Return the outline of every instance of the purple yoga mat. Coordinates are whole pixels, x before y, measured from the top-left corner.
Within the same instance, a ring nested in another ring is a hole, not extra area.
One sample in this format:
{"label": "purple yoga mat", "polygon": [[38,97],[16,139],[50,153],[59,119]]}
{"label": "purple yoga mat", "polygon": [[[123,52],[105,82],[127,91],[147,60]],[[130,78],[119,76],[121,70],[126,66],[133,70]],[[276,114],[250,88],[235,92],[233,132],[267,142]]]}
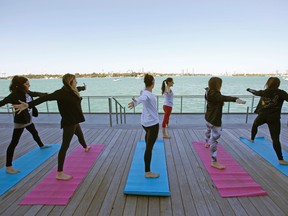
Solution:
{"label": "purple yoga mat", "polygon": [[74,176],[70,181],[56,180],[55,176],[57,172],[57,167],[52,171],[31,191],[25,196],[19,204],[22,205],[66,205],[76,189],[86,175],[97,158],[102,151],[104,149],[105,145],[96,144],[98,145],[91,145],[90,144],[91,148],[89,152],[85,152],[82,146],[78,146],[65,160],[64,173]]}
{"label": "purple yoga mat", "polygon": [[221,170],[211,167],[211,156],[210,149],[203,147],[205,143],[201,142],[192,142],[192,143],[204,165],[212,180],[219,192],[222,197],[232,197],[255,196],[262,196],[267,194],[242,167],[226,152],[222,146],[218,144],[217,158],[219,163],[224,165],[226,169]]}

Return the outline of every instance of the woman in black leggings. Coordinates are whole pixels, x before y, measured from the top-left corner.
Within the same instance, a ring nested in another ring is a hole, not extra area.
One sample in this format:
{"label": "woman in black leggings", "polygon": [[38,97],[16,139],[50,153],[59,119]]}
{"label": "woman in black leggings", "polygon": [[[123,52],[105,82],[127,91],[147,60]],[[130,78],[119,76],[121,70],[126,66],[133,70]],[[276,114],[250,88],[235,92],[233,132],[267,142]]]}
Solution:
{"label": "woman in black leggings", "polygon": [[69,180],[73,178],[71,175],[68,175],[63,172],[63,168],[67,150],[68,150],[71,141],[74,134],[78,137],[79,143],[82,145],[86,152],[90,151],[90,146],[87,146],[81,128],[80,123],[85,121],[81,106],[81,101],[82,99],[79,93],[79,91],[86,89],[86,86],[80,87],[76,87],[77,83],[75,75],[70,74],[65,74],[62,79],[63,83],[63,87],[60,89],[52,93],[37,99],[31,102],[27,103],[21,103],[21,105],[13,105],[17,112],[20,113],[24,110],[30,107],[34,107],[46,101],[56,100],[61,117],[61,128],[63,128],[63,132],[62,143],[58,156],[58,171],[55,179],[62,180]]}
{"label": "woman in black leggings", "polygon": [[152,89],[154,88],[155,82],[153,76],[146,74],[144,78],[145,88],[141,93],[141,94],[137,99],[133,99],[128,105],[129,108],[132,108],[136,106],[141,103],[143,104],[143,108],[141,116],[141,123],[146,133],[145,136],[146,147],[144,155],[145,171],[145,178],[157,178],[161,175],[156,173],[151,172],[150,167],[152,156],[152,150],[158,136],[159,128],[159,118],[157,108],[157,100],[154,94],[152,94]]}
{"label": "woman in black leggings", "polygon": [[[14,128],[12,138],[10,143],[7,149],[6,156],[6,172],[10,174],[15,174],[19,172],[19,170],[14,169],[12,166],[13,157],[15,149],[18,144],[22,134],[25,128],[30,132],[34,139],[41,149],[50,147],[43,144],[39,136],[34,124],[32,120],[32,115],[37,117],[38,113],[36,109],[28,109],[24,111],[19,115],[14,115]],[[26,77],[20,76],[14,76],[11,82],[9,89],[11,93],[0,102],[0,107],[5,105],[9,103],[12,104],[19,104],[19,100],[26,102],[29,102],[33,100],[33,97],[37,97],[46,95],[46,93],[35,92],[29,91],[30,85],[29,81]]]}
{"label": "woman in black leggings", "polygon": [[281,115],[281,111],[284,100],[288,102],[288,94],[283,90],[279,89],[280,83],[279,78],[275,77],[270,77],[267,81],[265,85],[265,90],[257,91],[249,88],[246,90],[257,96],[261,96],[260,100],[255,111],[258,115],[254,121],[251,131],[251,139],[248,139],[253,143],[258,130],[258,127],[266,123],[268,126],[273,144],[273,147],[279,160],[279,164],[284,165],[288,165],[288,161],[284,160],[283,158],[280,140],[281,123],[280,121]]}

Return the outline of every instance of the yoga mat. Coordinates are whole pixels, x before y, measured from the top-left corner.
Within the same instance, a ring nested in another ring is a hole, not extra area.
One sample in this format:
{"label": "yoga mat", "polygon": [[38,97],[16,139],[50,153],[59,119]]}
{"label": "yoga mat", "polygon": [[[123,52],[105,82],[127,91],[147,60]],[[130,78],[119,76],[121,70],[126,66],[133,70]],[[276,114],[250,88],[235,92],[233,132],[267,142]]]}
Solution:
{"label": "yoga mat", "polygon": [[0,169],[0,196],[3,194],[15,185],[24,178],[31,172],[34,170],[48,159],[58,151],[60,147],[60,145],[56,144],[52,144],[50,148],[47,148],[41,149],[38,147],[36,147],[32,150],[14,161],[13,162],[13,168],[19,170],[20,170],[20,172],[16,174],[10,174],[6,173],[6,166]]}
{"label": "yoga mat", "polygon": [[222,197],[236,197],[251,196],[255,196],[268,195],[252,178],[224,149],[221,145],[218,144],[217,158],[219,163],[225,165],[226,168],[223,170],[221,170],[211,167],[211,157],[210,148],[205,148],[203,142],[193,142],[194,147],[208,172],[212,180],[219,192]]}
{"label": "yoga mat", "polygon": [[86,175],[90,168],[98,157],[104,148],[104,145],[91,145],[91,148],[89,152],[85,152],[82,146],[79,145],[65,160],[64,173],[66,173],[73,176],[73,179],[66,181],[56,179],[57,167],[52,171],[31,191],[25,196],[19,204],[22,205],[59,205],[66,205],[76,189]]}
{"label": "yoga mat", "polygon": [[167,172],[165,152],[164,148],[164,144],[163,140],[157,140],[153,148],[151,166],[151,171],[160,174],[160,178],[145,178],[144,154],[146,145],[145,141],[141,140],[137,142],[137,143],[133,159],[128,176],[128,177],[124,191],[124,194],[139,195],[164,196],[170,196],[170,192]]}
{"label": "yoga mat", "polygon": [[[276,154],[273,148],[273,147],[272,143],[264,139],[266,138],[262,137],[259,137],[255,138],[254,143],[253,143],[242,137],[240,137],[240,140],[248,146],[272,165],[273,166],[285,175],[288,176],[288,166],[286,165],[280,165]],[[282,154],[284,158],[284,159],[288,160],[288,153],[284,150],[282,148]]]}

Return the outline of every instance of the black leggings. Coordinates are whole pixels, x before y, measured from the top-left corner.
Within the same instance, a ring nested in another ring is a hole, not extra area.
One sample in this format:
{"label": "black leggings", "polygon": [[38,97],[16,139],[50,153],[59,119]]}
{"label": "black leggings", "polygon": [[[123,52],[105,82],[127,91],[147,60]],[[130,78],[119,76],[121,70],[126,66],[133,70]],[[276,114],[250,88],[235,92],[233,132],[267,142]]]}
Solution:
{"label": "black leggings", "polygon": [[155,143],[158,136],[159,128],[159,124],[154,125],[149,127],[146,127],[142,126],[146,132],[145,137],[146,147],[144,156],[145,168],[145,172],[150,172],[150,166],[152,157],[152,153],[153,147]]}
{"label": "black leggings", "polygon": [[39,136],[34,124],[33,123],[23,128],[14,128],[13,132],[12,139],[7,149],[6,155],[6,165],[7,167],[12,166],[12,162],[15,149],[19,142],[21,136],[25,128],[32,134],[33,138],[37,143],[39,146],[40,147],[44,146]]}
{"label": "black leggings", "polygon": [[281,150],[280,137],[281,126],[280,119],[276,117],[272,117],[267,115],[260,115],[262,114],[258,115],[254,121],[251,132],[251,139],[254,140],[258,130],[258,126],[260,126],[266,123],[267,123],[270,133],[270,134],[273,144],[274,151],[276,152],[278,159],[279,160],[283,160],[282,149]]}
{"label": "black leggings", "polygon": [[65,161],[66,153],[70,145],[70,143],[74,134],[78,137],[78,140],[81,145],[85,148],[87,147],[82,130],[79,124],[77,124],[75,125],[63,127],[63,131],[62,144],[58,154],[58,172],[59,172],[63,171],[64,161]]}

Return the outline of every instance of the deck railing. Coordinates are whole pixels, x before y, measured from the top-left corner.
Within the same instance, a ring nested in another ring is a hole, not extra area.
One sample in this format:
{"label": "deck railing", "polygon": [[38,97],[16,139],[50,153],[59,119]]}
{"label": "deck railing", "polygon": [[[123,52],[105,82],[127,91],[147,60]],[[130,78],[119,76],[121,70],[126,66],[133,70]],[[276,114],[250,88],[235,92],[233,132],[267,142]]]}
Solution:
{"label": "deck railing", "polygon": [[[121,125],[123,123],[122,119],[124,118],[124,124],[126,124],[126,111],[125,107],[123,107],[114,97],[110,97],[108,98],[109,110],[109,115],[110,123],[110,127],[112,127],[113,117],[113,100],[115,103],[115,110],[116,120],[116,124],[119,124],[119,119],[118,121],[119,114],[120,116],[120,121]],[[118,111],[119,109],[119,113]]]}
{"label": "deck railing", "polygon": [[[107,114],[115,114],[122,112],[124,107],[128,107],[128,103],[132,101],[131,97],[138,97],[134,95],[128,95],[124,96],[83,96],[82,105],[83,112],[86,114],[92,113]],[[180,95],[182,96],[174,95],[173,113],[186,114],[201,113],[205,113],[206,107],[206,101],[203,95]],[[245,105],[229,102],[224,102],[223,113],[239,114],[247,114],[247,107],[249,107],[249,113],[253,113],[254,109],[258,102],[259,98],[252,95],[232,95],[248,101]],[[37,106],[39,113],[58,113],[57,102],[55,101],[48,101]],[[163,96],[157,96],[157,107],[159,114],[163,113],[162,107],[164,100]],[[142,109],[141,104],[133,109],[126,109],[125,111],[127,114],[132,113],[141,113]],[[0,113],[12,113],[11,105],[10,104],[0,108]],[[108,98],[113,98],[115,105],[110,107]],[[281,113],[288,113],[288,107],[284,105]],[[120,105],[122,107],[119,112],[117,110]],[[4,97],[0,97],[1,101]]]}
{"label": "deck railing", "polygon": [[[138,97],[134,95],[127,95],[125,96],[83,96],[82,105],[83,112],[86,114],[89,113],[110,113],[114,114],[118,113],[118,107],[121,106],[122,107],[120,112],[126,107],[131,100],[132,97]],[[173,113],[187,114],[196,113],[204,113],[206,108],[206,101],[203,95],[183,95],[179,96],[175,95],[174,98]],[[228,102],[224,104],[223,113],[247,113],[246,106],[240,105],[233,103]],[[55,101],[48,101],[37,106],[39,112],[44,113],[58,113],[57,102]],[[250,95],[234,95],[247,101],[246,105],[250,107],[255,107],[255,97]],[[162,105],[164,101],[163,96],[157,96],[157,106],[159,113],[163,113]],[[0,109],[0,113],[12,113],[11,105],[8,104]],[[127,109],[127,113],[141,113],[142,107],[138,106],[131,110]],[[115,106],[110,107],[109,100],[107,104],[107,98],[112,98],[115,102]],[[0,97],[1,101],[4,97]],[[252,108],[249,112],[253,112]]]}

